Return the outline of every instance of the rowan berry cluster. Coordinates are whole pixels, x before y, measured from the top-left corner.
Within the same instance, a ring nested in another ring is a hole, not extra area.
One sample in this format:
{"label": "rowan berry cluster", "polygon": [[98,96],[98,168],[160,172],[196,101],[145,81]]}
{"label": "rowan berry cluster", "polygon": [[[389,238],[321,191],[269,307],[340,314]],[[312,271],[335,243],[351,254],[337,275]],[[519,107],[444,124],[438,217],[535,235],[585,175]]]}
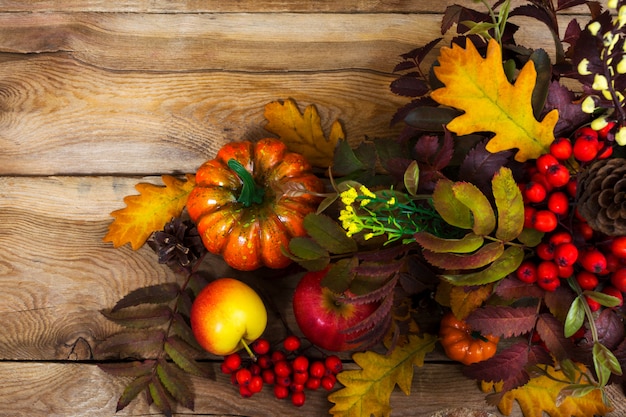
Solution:
{"label": "rowan berry cluster", "polygon": [[[606,131],[596,131],[587,126],[576,130],[572,141],[567,138],[558,138],[551,145],[550,152],[539,157],[529,169],[529,182],[520,185],[525,203],[525,227],[532,228],[544,233],[541,243],[536,246],[534,255],[523,262],[515,273],[522,282],[534,283],[546,291],[555,291],[564,279],[575,279],[582,291],[600,291],[623,300],[623,294],[626,290],[626,237],[609,237],[593,230],[576,210],[577,184],[575,167],[584,165],[596,160],[607,158],[612,154],[611,142],[606,139]],[[592,311],[598,310],[601,304],[587,296],[587,301]]]}
{"label": "rowan berry cluster", "polygon": [[343,370],[343,363],[337,355],[329,355],[322,359],[311,359],[300,352],[301,342],[297,336],[289,335],[282,343],[282,349],[272,350],[268,340],[261,338],[252,343],[250,347],[256,356],[255,360],[251,359],[245,359],[237,352],[224,357],[221,367],[222,372],[231,376],[231,382],[239,388],[240,395],[245,398],[249,397],[261,391],[265,385],[272,386],[274,396],[278,399],[285,399],[290,398],[292,404],[298,407],[304,405],[306,397],[305,390],[316,390],[320,388],[330,391],[334,388],[337,380],[337,374]]}

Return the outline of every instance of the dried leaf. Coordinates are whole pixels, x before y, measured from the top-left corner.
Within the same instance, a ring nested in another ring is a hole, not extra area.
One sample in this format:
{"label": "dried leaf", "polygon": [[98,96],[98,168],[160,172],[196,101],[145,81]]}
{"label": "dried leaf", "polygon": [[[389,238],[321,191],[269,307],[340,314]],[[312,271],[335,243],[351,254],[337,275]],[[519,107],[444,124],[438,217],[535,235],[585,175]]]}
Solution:
{"label": "dried leaf", "polygon": [[554,110],[548,113],[540,123],[534,118],[531,100],[537,76],[533,62],[527,62],[518,75],[515,85],[510,84],[503,69],[502,52],[498,43],[492,39],[489,43],[486,58],[483,59],[471,41],[467,39],[465,49],[455,44],[450,48],[442,48],[439,60],[440,65],[434,68],[435,76],[446,85],[432,92],[431,97],[441,104],[454,107],[466,112],[453,120],[447,125],[448,129],[460,135],[486,131],[496,133],[487,145],[487,150],[493,152],[517,148],[515,159],[521,162],[537,157],[548,151],[549,146],[554,139],[553,131],[558,119],[558,111]]}
{"label": "dried leaf", "polygon": [[452,286],[450,290],[450,301],[449,303],[453,313],[458,319],[463,320],[473,311],[480,306],[492,294],[493,285],[491,284],[475,287],[468,287]]}
{"label": "dried leaf", "polygon": [[419,184],[419,175],[420,175],[418,162],[414,160],[410,164],[405,171],[403,178],[403,181],[405,188],[410,195],[415,196],[417,192]]}
{"label": "dried leaf", "polygon": [[[561,390],[569,385],[563,373],[547,365],[546,370],[549,376],[541,376],[533,378],[524,386],[508,392],[503,395],[502,399],[498,405],[498,409],[505,415],[510,415],[513,408],[513,403],[517,401],[525,417],[542,417],[546,414],[552,417],[560,417],[583,416],[606,415],[611,409],[602,401],[602,395],[599,390],[595,390],[581,397],[567,396],[557,406],[557,399]],[[578,378],[582,378],[581,374],[587,371],[583,365],[577,365],[580,369]]]}
{"label": "dried leaf", "polygon": [[124,308],[141,305],[142,304],[157,304],[171,301],[179,294],[180,286],[176,283],[163,283],[139,288],[134,290],[129,293],[116,303],[111,312],[115,312]]}
{"label": "dried leaf", "polygon": [[415,335],[410,335],[406,344],[396,347],[388,356],[369,351],[356,353],[352,356],[355,362],[362,369],[343,371],[338,376],[339,381],[345,387],[330,394],[327,399],[334,404],[330,411],[333,416],[343,417],[390,416],[391,412],[390,396],[396,384],[408,396],[410,393],[414,370],[414,366],[423,366],[425,355],[433,350],[437,339],[431,335],[426,335],[422,338]]}
{"label": "dried leaf", "polygon": [[184,181],[168,175],[163,175],[162,180],[165,185],[164,187],[146,183],[139,183],[135,187],[140,194],[125,197],[124,202],[127,207],[110,213],[114,220],[109,226],[108,232],[103,239],[106,243],[111,241],[116,248],[130,242],[132,249],[137,250],[143,245],[153,232],[160,230],[173,218],[180,216],[186,204],[188,196],[195,185],[195,175],[187,174]]}
{"label": "dried leaf", "polygon": [[332,164],[335,148],[338,142],[346,138],[340,123],[336,121],[332,124],[330,133],[327,139],[322,129],[320,117],[314,105],[307,106],[301,114],[296,103],[291,99],[283,102],[271,102],[266,105],[264,115],[267,121],[265,129],[277,135],[287,146],[290,151],[300,153],[313,165],[319,167],[328,167]]}

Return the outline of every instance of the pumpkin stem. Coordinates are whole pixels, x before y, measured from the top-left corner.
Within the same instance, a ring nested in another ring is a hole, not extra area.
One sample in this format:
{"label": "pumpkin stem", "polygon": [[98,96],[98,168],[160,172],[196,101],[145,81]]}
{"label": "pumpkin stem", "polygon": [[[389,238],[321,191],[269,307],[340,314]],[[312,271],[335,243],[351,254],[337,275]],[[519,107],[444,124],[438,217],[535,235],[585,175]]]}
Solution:
{"label": "pumpkin stem", "polygon": [[228,167],[235,172],[242,182],[242,189],[237,201],[241,203],[246,207],[250,206],[254,203],[260,204],[263,200],[265,190],[256,184],[250,172],[238,161],[231,158],[227,163]]}

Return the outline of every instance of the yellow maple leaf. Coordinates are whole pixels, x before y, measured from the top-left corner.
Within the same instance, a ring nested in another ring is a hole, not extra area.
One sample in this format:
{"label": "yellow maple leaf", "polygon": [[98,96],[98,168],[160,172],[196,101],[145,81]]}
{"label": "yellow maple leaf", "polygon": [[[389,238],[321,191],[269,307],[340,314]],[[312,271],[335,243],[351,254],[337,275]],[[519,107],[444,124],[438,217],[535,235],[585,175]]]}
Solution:
{"label": "yellow maple leaf", "polygon": [[314,105],[308,105],[302,114],[293,100],[288,100],[283,102],[271,102],[266,105],[264,115],[267,120],[265,129],[279,136],[280,140],[287,145],[288,149],[294,152],[302,154],[314,166],[326,168],[332,164],[335,148],[339,140],[346,139],[341,124],[337,120],[332,124],[328,139],[324,134],[321,125],[321,119]]}
{"label": "yellow maple leaf", "polygon": [[416,335],[410,335],[407,343],[394,349],[390,355],[384,355],[369,351],[354,353],[353,359],[362,369],[342,371],[338,376],[338,380],[345,386],[329,395],[328,400],[335,404],[329,412],[336,417],[374,417],[391,416],[390,396],[396,384],[406,395],[410,394],[414,365],[423,366],[425,355],[433,350],[437,339],[435,336],[426,334],[423,338]]}
{"label": "yellow maple leaf", "polygon": [[112,242],[116,248],[130,242],[133,251],[139,249],[154,231],[161,230],[167,222],[181,214],[185,206],[189,194],[195,185],[195,176],[187,173],[186,180],[180,180],[172,176],[166,175],[161,176],[165,187],[146,183],[140,183],[135,186],[140,195],[125,196],[124,201],[127,207],[112,212],[111,215],[116,219],[109,225],[108,234],[102,239],[106,242]]}
{"label": "yellow maple leaf", "polygon": [[[597,389],[592,391],[581,397],[569,396],[561,396],[562,401],[557,405],[560,391],[569,385],[566,376],[559,370],[548,366],[545,371],[549,374],[533,378],[525,385],[505,393],[498,405],[498,409],[505,415],[511,415],[514,401],[517,401],[525,417],[544,417],[544,412],[551,417],[581,417],[599,415],[604,415],[611,410],[603,401],[601,392]],[[581,374],[587,371],[582,364],[578,364]]]}
{"label": "yellow maple leaf", "polygon": [[494,152],[517,148],[515,159],[521,162],[535,158],[548,151],[550,145],[554,139],[554,128],[558,120],[558,110],[551,110],[540,123],[534,118],[531,99],[537,76],[533,61],[528,61],[519,73],[514,85],[509,82],[504,72],[500,45],[493,39],[489,41],[486,58],[482,57],[468,38],[465,49],[455,44],[450,48],[442,48],[439,60],[440,65],[434,68],[436,76],[445,86],[432,92],[432,98],[440,104],[457,108],[466,112],[449,122],[446,128],[460,135],[464,135],[479,132],[492,132],[496,135],[487,143],[487,151]]}

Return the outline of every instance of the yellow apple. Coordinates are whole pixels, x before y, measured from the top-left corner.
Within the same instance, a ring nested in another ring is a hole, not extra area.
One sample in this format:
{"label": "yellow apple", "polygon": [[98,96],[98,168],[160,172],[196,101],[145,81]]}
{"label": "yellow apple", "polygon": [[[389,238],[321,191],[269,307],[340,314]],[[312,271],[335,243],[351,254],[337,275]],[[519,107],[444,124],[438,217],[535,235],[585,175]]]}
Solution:
{"label": "yellow apple", "polygon": [[216,355],[227,355],[244,348],[248,349],[247,345],[261,336],[267,326],[267,312],[263,302],[257,293],[248,285],[234,278],[219,278],[206,286],[197,296],[192,306],[190,318],[192,330],[197,341],[207,351]]}

